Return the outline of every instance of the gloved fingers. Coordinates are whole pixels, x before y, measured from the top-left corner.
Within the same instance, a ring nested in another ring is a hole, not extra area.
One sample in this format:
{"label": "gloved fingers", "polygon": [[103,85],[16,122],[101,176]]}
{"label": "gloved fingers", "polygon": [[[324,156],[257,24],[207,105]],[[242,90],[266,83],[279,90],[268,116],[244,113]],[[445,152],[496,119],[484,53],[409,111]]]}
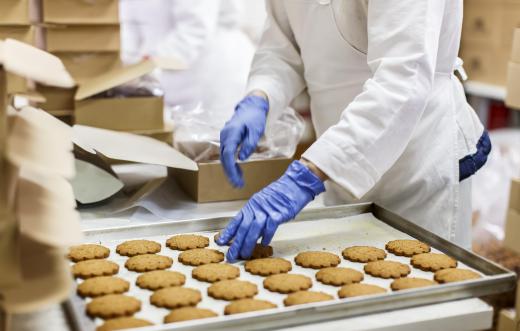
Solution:
{"label": "gloved fingers", "polygon": [[256,149],[258,142],[260,139],[260,134],[255,131],[250,130],[246,130],[246,134],[244,139],[240,148],[239,157],[240,161],[244,161],[250,157],[251,155]]}
{"label": "gloved fingers", "polygon": [[243,187],[244,183],[243,181],[242,172],[239,166],[236,161],[235,157],[236,151],[238,147],[235,143],[231,145],[227,146],[222,145],[221,152],[221,160],[224,171],[229,180],[234,187]]}
{"label": "gloved fingers", "polygon": [[258,240],[262,233],[265,226],[266,220],[266,215],[262,210],[255,206],[254,215],[254,219],[246,235],[240,251],[240,257],[243,259],[249,259],[255,247]]}
{"label": "gloved fingers", "polygon": [[274,236],[279,225],[284,222],[284,218],[283,215],[277,212],[273,212],[275,213],[270,214],[266,221],[266,223],[263,231],[261,245],[266,246],[270,244]]}
{"label": "gloved fingers", "polygon": [[228,224],[225,229],[221,232],[217,240],[216,241],[217,244],[222,246],[228,244],[230,240],[234,237],[239,226],[242,220],[242,212],[240,211]]}
{"label": "gloved fingers", "polygon": [[254,219],[254,216],[251,210],[249,203],[247,203],[242,210],[242,219],[234,237],[233,242],[228,250],[226,257],[229,262],[234,262],[238,260],[240,256],[240,250],[247,234],[252,223]]}

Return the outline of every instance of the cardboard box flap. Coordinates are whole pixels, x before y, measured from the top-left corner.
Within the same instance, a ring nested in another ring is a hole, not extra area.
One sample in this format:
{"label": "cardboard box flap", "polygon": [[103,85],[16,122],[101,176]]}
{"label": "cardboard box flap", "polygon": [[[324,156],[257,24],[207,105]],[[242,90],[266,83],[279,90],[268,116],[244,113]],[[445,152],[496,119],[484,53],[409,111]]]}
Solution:
{"label": "cardboard box flap", "polygon": [[43,84],[66,88],[72,87],[76,84],[65,68],[62,62],[55,56],[24,43],[11,39],[6,39],[4,42],[0,41],[0,62],[7,71],[26,78],[34,80]]}
{"label": "cardboard box flap", "polygon": [[77,159],[75,160],[76,172],[76,176],[71,181],[72,186],[76,200],[82,204],[90,204],[99,202],[110,198],[122,189],[124,185],[117,177],[91,163]]}

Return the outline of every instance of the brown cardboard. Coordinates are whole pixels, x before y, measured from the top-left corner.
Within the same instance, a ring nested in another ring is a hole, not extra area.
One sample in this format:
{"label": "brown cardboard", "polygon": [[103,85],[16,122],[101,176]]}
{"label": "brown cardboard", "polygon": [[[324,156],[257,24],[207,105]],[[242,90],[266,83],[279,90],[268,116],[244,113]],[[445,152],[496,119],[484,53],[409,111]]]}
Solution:
{"label": "brown cardboard", "polygon": [[509,209],[512,209],[517,211],[520,212],[520,178],[518,179],[512,179],[510,191],[509,205]]}
{"label": "brown cardboard", "polygon": [[71,180],[71,184],[74,191],[74,196],[79,203],[86,204],[98,203],[111,197],[121,190],[124,185],[115,175],[89,162],[83,160],[75,159],[76,169],[76,176]]}
{"label": "brown cardboard", "polygon": [[504,246],[510,248],[520,254],[520,243],[518,239],[520,232],[520,212],[513,209],[509,209],[507,215],[504,242]]}
{"label": "brown cardboard", "polygon": [[119,53],[117,52],[85,52],[87,53],[79,52],[57,52],[59,53],[54,53],[64,64],[67,69],[74,79],[79,84],[84,81],[122,66]]}
{"label": "brown cardboard", "polygon": [[117,24],[119,21],[119,17],[118,0],[42,0],[42,6],[43,22],[48,23],[73,24]]}
{"label": "brown cardboard", "polygon": [[513,37],[512,49],[511,56],[511,61],[516,63],[520,63],[520,28],[516,28]]}
{"label": "brown cardboard", "polygon": [[505,104],[509,107],[515,109],[520,109],[520,63],[509,62],[508,66],[508,70],[506,90],[506,95]]}
{"label": "brown cardboard", "polygon": [[17,40],[34,46],[35,40],[35,30],[33,26],[0,25],[0,40],[9,38]]}
{"label": "brown cardboard", "polygon": [[30,24],[29,4],[29,0],[0,0],[0,25],[26,25]]}
{"label": "brown cardboard", "polygon": [[462,44],[461,53],[460,57],[464,60],[464,66],[470,80],[480,81],[491,84],[505,86],[507,81],[507,63],[510,56],[510,49],[500,48],[494,48],[486,46],[472,45],[472,46]]}
{"label": "brown cardboard", "polygon": [[504,5],[503,12],[502,16],[500,21],[501,25],[502,44],[509,48],[511,47],[513,38],[514,32],[516,28],[520,28],[520,3],[516,4],[509,3]]}
{"label": "brown cardboard", "polygon": [[74,98],[75,92],[77,88],[62,88],[50,86],[39,84],[37,84],[36,88],[39,93],[44,97],[45,101],[39,104],[39,106],[47,111],[72,111],[74,108]]}
{"label": "brown cardboard", "polygon": [[501,6],[491,1],[487,2],[486,1],[480,2],[475,1],[464,7],[464,17],[462,31],[464,43],[468,42],[486,47],[498,46],[500,44],[501,30],[500,22],[501,20],[502,10]]}
{"label": "brown cardboard", "polygon": [[171,146],[173,145],[173,128],[171,127],[166,126],[162,129],[158,130],[145,130],[133,131],[132,133],[149,137],[166,143]]}
{"label": "brown cardboard", "polygon": [[245,186],[240,189],[233,188],[229,182],[224,172],[220,162],[204,163],[198,163],[198,171],[192,171],[180,169],[169,169],[169,176],[173,176],[180,186],[191,198],[200,203],[207,202],[227,201],[236,200],[244,200],[249,198],[255,193],[277,179],[285,172],[292,159],[284,158],[277,158],[279,159],[247,161],[240,164],[243,171]]}
{"label": "brown cardboard", "polygon": [[499,314],[497,325],[497,331],[519,331],[516,311],[513,309],[502,309]]}
{"label": "brown cardboard", "polygon": [[120,50],[120,32],[119,25],[50,25],[44,28],[43,37],[46,50],[50,52],[114,52]]}

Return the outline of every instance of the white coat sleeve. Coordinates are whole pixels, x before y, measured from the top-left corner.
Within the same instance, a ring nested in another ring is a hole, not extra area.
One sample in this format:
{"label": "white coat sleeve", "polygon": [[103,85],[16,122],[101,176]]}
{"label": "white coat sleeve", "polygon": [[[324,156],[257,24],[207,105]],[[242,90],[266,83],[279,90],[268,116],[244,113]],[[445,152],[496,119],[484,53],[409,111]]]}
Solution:
{"label": "white coat sleeve", "polygon": [[180,59],[189,66],[198,59],[208,44],[214,36],[217,29],[218,23],[220,4],[220,0],[192,0],[188,1],[182,0],[170,0],[169,6],[172,16],[174,27],[163,39],[156,48],[154,55],[162,57],[173,56]]}
{"label": "white coat sleeve", "polygon": [[446,0],[370,0],[368,10],[368,42],[367,61],[373,75],[364,85],[363,90],[344,110],[338,123],[329,128],[302,156],[313,163],[338,184],[350,192],[355,198],[360,198],[368,192],[391,167],[403,152],[410,140],[413,132],[424,111],[433,84],[439,40],[445,4]]}
{"label": "white coat sleeve", "polygon": [[251,69],[247,88],[247,92],[251,92],[255,90],[260,90],[267,94],[269,101],[269,110],[268,121],[270,122],[276,119],[280,114],[289,104],[305,87],[305,83],[303,77],[303,65],[299,50],[290,26],[285,7],[285,1],[275,0],[266,1],[267,17],[259,47],[256,51]]}

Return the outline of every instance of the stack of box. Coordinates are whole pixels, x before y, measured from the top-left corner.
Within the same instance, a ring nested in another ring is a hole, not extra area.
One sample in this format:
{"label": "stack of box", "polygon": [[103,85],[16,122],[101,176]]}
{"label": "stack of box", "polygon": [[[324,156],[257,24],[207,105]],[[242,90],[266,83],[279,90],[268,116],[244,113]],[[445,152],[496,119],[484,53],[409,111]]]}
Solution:
{"label": "stack of box", "polygon": [[465,63],[465,68],[470,79],[487,83],[492,84],[505,86],[507,78],[507,65],[511,51],[512,40],[514,29],[520,27],[520,0],[466,0],[464,3],[464,16],[462,36],[461,57]]}
{"label": "stack of box", "polygon": [[508,67],[507,93],[505,102],[508,107],[515,109],[520,110],[520,28],[515,30],[513,44],[510,61]]}

